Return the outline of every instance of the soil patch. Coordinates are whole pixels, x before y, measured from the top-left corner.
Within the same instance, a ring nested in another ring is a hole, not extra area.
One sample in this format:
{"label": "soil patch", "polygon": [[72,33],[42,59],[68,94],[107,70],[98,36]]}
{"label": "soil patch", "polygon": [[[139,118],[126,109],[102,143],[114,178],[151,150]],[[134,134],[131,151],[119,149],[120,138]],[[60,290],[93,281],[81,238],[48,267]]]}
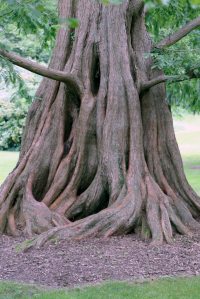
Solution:
{"label": "soil patch", "polygon": [[140,280],[165,276],[192,275],[200,275],[200,235],[196,235],[192,238],[181,236],[177,236],[175,241],[172,245],[152,246],[147,242],[143,242],[133,235],[121,237],[114,237],[107,239],[95,239],[84,241],[68,241],[45,245],[42,249],[30,249],[25,252],[16,253],[16,245],[23,240],[21,238],[15,239],[5,236],[0,236],[0,280],[10,280],[28,283],[35,283],[55,287],[64,287],[101,282],[107,280]]}

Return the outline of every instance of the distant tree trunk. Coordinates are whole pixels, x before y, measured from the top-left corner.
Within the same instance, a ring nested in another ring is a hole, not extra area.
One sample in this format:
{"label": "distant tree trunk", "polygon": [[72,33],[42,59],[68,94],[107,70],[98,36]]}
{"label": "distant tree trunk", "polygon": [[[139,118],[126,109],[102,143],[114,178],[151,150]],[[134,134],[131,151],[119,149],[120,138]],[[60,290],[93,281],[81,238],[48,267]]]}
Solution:
{"label": "distant tree trunk", "polygon": [[160,70],[152,70],[152,60],[144,54],[150,52],[153,46],[145,26],[143,1],[137,0],[124,1],[122,5],[106,6],[91,0],[59,0],[61,18],[74,17],[80,19],[80,25],[75,31],[61,27],[58,33],[55,47],[50,64],[51,69],[63,71],[78,78],[81,88],[74,88],[67,84],[45,78],[41,83],[34,102],[28,114],[19,161],[16,168],[8,177],[0,189],[0,229],[2,233],[10,233],[14,235],[24,230],[29,236],[43,233],[37,240],[37,246],[53,237],[78,239],[94,236],[109,236],[134,232],[150,238],[156,243],[171,242],[175,231],[188,235],[192,230],[200,227],[195,219],[200,209],[200,199],[189,185],[185,177],[181,158],[174,133],[171,113],[166,102],[165,84],[161,83],[146,90],[141,89],[144,83],[163,74]]}

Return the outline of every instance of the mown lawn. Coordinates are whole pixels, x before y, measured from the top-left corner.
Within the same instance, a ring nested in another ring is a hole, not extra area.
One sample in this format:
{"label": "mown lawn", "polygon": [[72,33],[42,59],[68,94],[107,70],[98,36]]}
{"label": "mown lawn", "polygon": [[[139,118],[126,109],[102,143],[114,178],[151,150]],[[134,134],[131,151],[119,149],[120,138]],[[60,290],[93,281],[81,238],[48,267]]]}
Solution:
{"label": "mown lawn", "polygon": [[196,192],[200,194],[200,115],[187,115],[183,118],[175,121],[176,136],[182,156],[185,170],[186,176],[188,180]]}
{"label": "mown lawn", "polygon": [[194,277],[192,278],[184,278],[162,279],[150,282],[138,283],[127,283],[119,282],[105,283],[101,285],[89,287],[71,289],[71,290],[64,289],[58,290],[46,290],[38,287],[27,285],[22,285],[11,283],[0,283],[0,299],[27,299],[31,298],[44,299],[195,299],[200,298],[200,277]]}
{"label": "mown lawn", "polygon": [[12,170],[15,166],[17,162],[18,156],[19,156],[18,152],[11,152],[3,151],[5,152],[0,151],[0,185],[6,177]]}

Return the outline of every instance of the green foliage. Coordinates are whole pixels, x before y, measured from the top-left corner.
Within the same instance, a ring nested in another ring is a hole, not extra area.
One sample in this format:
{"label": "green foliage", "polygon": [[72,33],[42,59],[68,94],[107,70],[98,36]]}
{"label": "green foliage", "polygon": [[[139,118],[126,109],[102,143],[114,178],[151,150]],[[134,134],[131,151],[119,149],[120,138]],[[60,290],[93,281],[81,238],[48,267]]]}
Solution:
{"label": "green foliage", "polygon": [[[48,0],[0,0],[0,5],[1,9],[0,16],[0,47],[12,51],[29,58],[48,63],[50,53],[55,41],[55,36],[56,30],[53,25],[58,23],[56,1]],[[0,75],[0,86],[6,86],[10,92],[11,98],[11,103],[0,101],[0,149],[19,149],[22,132],[25,122],[25,118],[27,114],[28,106],[34,99],[35,85],[38,81],[38,76],[33,76],[31,82],[25,83],[26,73],[23,77],[20,68],[14,66],[7,60],[0,56],[0,66],[1,70]]]}
{"label": "green foliage", "polygon": [[17,29],[21,32],[26,35],[31,33],[37,34],[39,30],[42,30],[46,41],[54,38],[55,31],[51,25],[57,22],[56,1],[44,0],[0,0],[1,12],[0,17],[5,21],[1,23],[1,29],[7,32],[6,28],[8,24],[15,24]]}
{"label": "green foliage", "polygon": [[167,85],[167,100],[170,105],[176,110],[182,108],[188,111],[190,111],[194,113],[199,113],[200,111],[200,82],[196,80],[191,80],[187,82],[175,83]]}
{"label": "green foliage", "polygon": [[14,99],[14,98],[18,99],[20,98],[24,98],[26,99],[28,103],[30,103],[32,98],[30,93],[27,88],[26,84],[22,78],[19,72],[18,68],[14,67],[13,64],[6,60],[7,59],[2,58],[1,60],[0,58],[0,66],[2,69],[2,71],[0,77],[0,84],[4,82],[6,87],[14,86],[17,88],[17,93],[13,94],[12,98]]}
{"label": "green foliage", "polygon": [[[42,62],[48,63],[51,52],[55,42],[56,31],[62,26],[67,26],[73,29],[77,28],[80,21],[74,18],[64,19],[59,19],[57,13],[57,1],[49,0],[32,0],[34,1],[26,0],[0,0],[1,13],[0,14],[0,47],[6,50],[9,50],[25,57],[30,58]],[[4,58],[0,56],[0,68],[3,70],[0,74],[0,85],[3,80],[6,85],[13,85],[17,90],[16,94],[18,99],[24,97],[29,103],[30,101],[31,95],[18,70],[18,68],[12,66],[12,64]]]}
{"label": "green foliage", "polygon": [[79,25],[79,20],[75,18],[68,18],[66,21],[67,25],[71,28],[74,29],[78,27]]}
{"label": "green foliage", "polygon": [[200,0],[196,5],[190,0],[170,0],[168,1],[148,1],[148,13],[146,17],[147,24],[149,31],[153,34],[154,41],[158,41],[166,36],[166,31],[169,33],[173,33],[177,29],[181,27],[191,20],[199,16],[200,10]]}
{"label": "green foliage", "polygon": [[0,103],[0,150],[2,150],[15,149],[15,150],[19,149],[21,141],[22,131],[25,124],[25,118],[27,114],[28,106],[28,105],[25,99],[24,99],[19,100],[14,102],[15,103],[2,101]]}
{"label": "green foliage", "polygon": [[[56,30],[53,25],[58,23],[56,4],[56,1],[46,0],[0,0],[0,5],[1,9],[0,16],[0,47],[5,49],[10,50],[27,57],[41,61],[48,62],[51,50],[54,44]],[[11,84],[18,89],[18,96],[25,98],[29,101],[30,99],[30,95],[18,71],[5,59],[0,56],[0,66],[3,70],[0,74],[0,81],[5,81],[6,85]]]}
{"label": "green foliage", "polygon": [[[149,8],[146,20],[147,25],[155,44],[167,36],[171,34],[183,26],[189,21],[200,15],[200,1],[178,0],[177,1],[171,0],[164,3],[163,1],[147,1]],[[157,67],[163,70],[166,75],[187,75],[188,70],[195,68],[195,71],[199,73],[200,69],[200,30],[196,29],[184,38],[174,45],[163,50],[156,50],[151,54],[154,60],[154,67]],[[190,80],[180,83],[167,84],[167,99],[170,105],[174,107],[181,107],[194,112],[200,112],[200,85],[199,80]]]}
{"label": "green foliage", "polygon": [[[180,41],[176,44],[170,47],[163,50],[157,50],[151,55],[154,59],[154,67],[158,67],[164,71],[166,75],[184,75],[188,75],[190,69],[193,69],[197,76],[200,69],[200,52],[196,49],[200,47],[200,39],[198,44],[196,40],[197,38],[197,34],[198,33],[194,32],[189,35]],[[167,84],[167,99],[170,105],[174,107],[181,107],[187,110],[194,112],[200,112],[200,84],[199,80],[195,79],[171,84]]]}

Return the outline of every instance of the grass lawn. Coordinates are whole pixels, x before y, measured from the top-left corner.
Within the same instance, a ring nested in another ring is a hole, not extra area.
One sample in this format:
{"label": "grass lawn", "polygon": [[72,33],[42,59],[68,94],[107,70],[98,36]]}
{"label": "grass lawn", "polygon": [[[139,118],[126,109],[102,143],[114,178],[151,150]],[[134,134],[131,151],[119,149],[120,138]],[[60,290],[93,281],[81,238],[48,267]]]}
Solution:
{"label": "grass lawn", "polygon": [[200,115],[186,115],[185,117],[174,122],[176,134],[177,139],[183,160],[186,176],[189,182],[197,193],[200,194]]}
{"label": "grass lawn", "polygon": [[3,151],[5,152],[0,151],[0,185],[6,177],[12,170],[15,166],[17,162],[18,156],[19,154],[16,152],[9,152]]}
{"label": "grass lawn", "polygon": [[78,288],[69,290],[65,289],[55,290],[46,290],[30,285],[22,285],[11,283],[0,283],[0,299],[27,299],[31,298],[44,299],[195,299],[200,298],[200,277],[194,277],[192,278],[184,278],[162,279],[150,282],[140,283],[129,283],[117,282],[107,283],[97,286]]}

